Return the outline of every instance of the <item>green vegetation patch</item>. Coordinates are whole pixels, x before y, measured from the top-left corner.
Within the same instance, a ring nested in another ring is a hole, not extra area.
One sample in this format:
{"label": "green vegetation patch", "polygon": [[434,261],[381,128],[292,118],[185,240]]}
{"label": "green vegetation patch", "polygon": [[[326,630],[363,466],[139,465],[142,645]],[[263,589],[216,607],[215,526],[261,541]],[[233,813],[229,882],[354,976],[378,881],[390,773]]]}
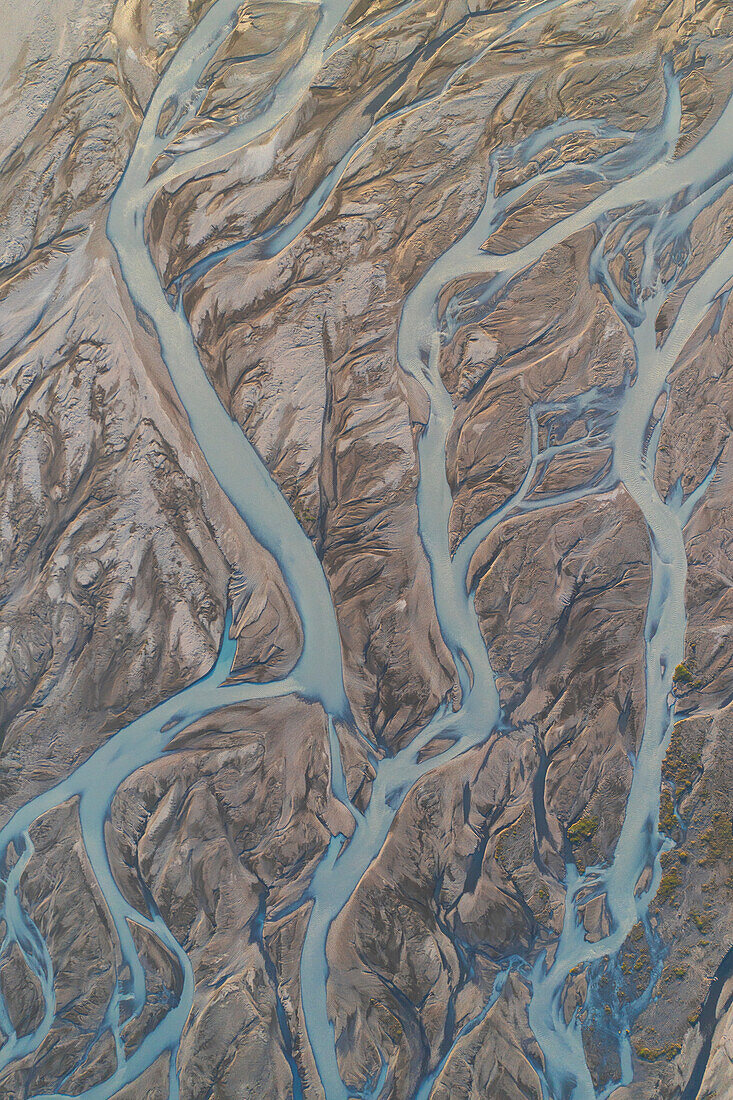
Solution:
{"label": "green vegetation patch", "polygon": [[700,837],[700,843],[705,849],[705,856],[698,862],[703,865],[713,860],[723,860],[730,861],[733,857],[733,830],[730,813],[720,810],[713,811],[711,825]]}
{"label": "green vegetation patch", "polygon": [[710,928],[712,921],[712,914],[708,913],[699,913],[694,910],[691,910],[689,915],[690,921],[691,919],[700,932],[705,932]]}
{"label": "green vegetation patch", "polygon": [[638,1057],[647,1061],[657,1061],[661,1059],[670,1060],[680,1054],[682,1048],[680,1043],[674,1042],[670,1042],[664,1046],[652,1048],[640,1045],[635,1046]]}
{"label": "green vegetation patch", "polygon": [[702,772],[701,755],[706,730],[696,721],[681,721],[674,726],[670,742],[663,765],[663,778],[673,784],[678,800],[691,788]]}
{"label": "green vegetation patch", "polygon": [[657,902],[663,903],[669,900],[676,892],[682,884],[682,876],[679,866],[675,864],[668,869],[662,876],[660,882],[657,894]]}
{"label": "green vegetation patch", "polygon": [[599,818],[595,815],[585,815],[569,827],[567,835],[571,843],[575,844],[590,840],[596,834],[599,823]]}
{"label": "green vegetation patch", "polygon": [[673,799],[668,789],[666,787],[661,790],[660,802],[659,823],[660,830],[668,835],[672,835],[678,824],[675,814],[675,808]]}

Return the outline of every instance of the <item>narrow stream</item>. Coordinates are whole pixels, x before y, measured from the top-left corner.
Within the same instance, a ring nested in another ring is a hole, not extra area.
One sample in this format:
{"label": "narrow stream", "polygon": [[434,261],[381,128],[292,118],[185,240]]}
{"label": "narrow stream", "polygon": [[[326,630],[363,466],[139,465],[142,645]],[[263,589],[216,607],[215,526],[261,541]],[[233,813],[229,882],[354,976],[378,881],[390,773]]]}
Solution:
{"label": "narrow stream", "polygon": [[[682,529],[714,470],[692,498],[661,500],[652,480],[659,431],[649,434],[653,408],[683,347],[733,272],[732,243],[690,289],[665,343],[656,347],[655,318],[674,285],[659,282],[659,256],[671,238],[683,238],[695,216],[728,186],[733,144],[733,103],[693,152],[673,160],[680,121],[679,89],[667,71],[667,105],[659,126],[627,136],[622,148],[593,162],[544,174],[571,184],[573,172],[608,183],[602,195],[508,256],[491,256],[481,246],[538,178],[496,198],[496,152],[487,168],[487,200],[472,226],[436,260],[408,295],[402,313],[397,347],[400,366],[423,386],[431,404],[428,423],[419,440],[418,528],[430,566],[438,623],[457,670],[462,695],[457,711],[445,703],[407,749],[380,760],[372,756],[376,774],[368,808],[362,814],[348,800],[335,726],[353,722],[343,683],[340,637],[327,582],[315,550],[247,438],[225,411],[203,370],[185,313],[165,295],[145,240],[145,218],[152,196],[169,180],[268,137],[298,103],[333,46],[328,43],[349,4],[344,0],[323,0],[319,22],[301,59],[284,75],[261,114],[209,145],[183,153],[151,177],[172,136],[158,133],[162,111],[180,103],[174,124],[179,132],[201,101],[199,78],[237,18],[240,0],[217,0],[177,52],[155,91],[110,210],[108,228],[131,299],[155,326],[164,360],[202,452],[219,483],[256,538],[277,560],[303,625],[303,651],[290,675],[267,684],[225,684],[234,654],[227,619],[219,658],[210,673],[117,733],[59,785],[23,805],[0,832],[6,889],[0,914],[7,928],[3,951],[17,944],[44,991],[45,1015],[31,1035],[16,1036],[0,997],[0,1028],[8,1038],[0,1051],[0,1069],[39,1048],[55,1017],[53,966],[43,937],[20,903],[19,882],[33,851],[29,831],[42,814],[76,798],[83,842],[119,939],[121,963],[103,1026],[115,1039],[118,1066],[112,1077],[80,1094],[90,1100],[108,1100],[165,1054],[170,1060],[170,1097],[179,1096],[177,1050],[193,1002],[194,976],[190,962],[150,900],[148,916],[125,900],[112,875],[103,833],[114,795],[122,781],[161,755],[175,735],[198,718],[234,702],[298,693],[321,704],[330,720],[333,792],[352,813],[353,835],[334,837],[301,901],[311,907],[300,971],[306,1029],[327,1100],[349,1100],[357,1094],[341,1081],[326,996],[328,931],[374,861],[408,792],[420,778],[471,748],[503,735],[498,691],[467,580],[474,551],[505,518],[624,485],[645,518],[650,534],[652,577],[645,627],[647,708],[623,825],[611,864],[579,872],[568,865],[565,922],[552,962],[507,959],[480,1014],[462,1023],[451,1047],[416,1092],[416,1100],[426,1100],[457,1043],[484,1019],[512,968],[521,969],[532,987],[528,1018],[543,1055],[542,1080],[547,1100],[601,1100],[618,1082],[597,1093],[586,1064],[579,1019],[564,1020],[563,994],[571,970],[589,966],[589,999],[594,998],[592,962],[617,952],[634,924],[644,920],[660,878],[659,854],[668,842],[657,831],[661,769],[673,718],[671,675],[684,650],[686,563]],[[463,276],[487,274],[486,308],[512,278],[579,228],[596,224],[602,233],[591,263],[591,276],[607,288],[635,345],[637,370],[618,400],[597,390],[562,405],[538,405],[530,411],[532,450],[530,467],[518,491],[467,535],[452,556],[448,536],[452,499],[446,471],[446,441],[455,411],[440,374],[440,354],[460,311],[457,295],[441,316],[437,308],[446,288]],[[529,492],[540,464],[566,448],[540,446],[538,414],[606,402],[614,466],[602,482],[537,500]],[[181,996],[130,1056],[124,1051],[123,1023],[146,1005],[145,977],[130,924],[147,929],[173,954],[181,973]],[[622,217],[647,230],[643,275],[633,303],[624,302],[613,282],[604,243]],[[351,157],[368,140],[361,137],[291,222],[268,236],[267,254],[287,246],[327,202]],[[563,119],[523,142],[515,151],[528,158],[574,128],[620,135],[601,119]],[[612,929],[594,944],[586,940],[579,907],[603,894]],[[381,1072],[360,1100],[387,1100],[391,1071],[383,1058]],[[545,0],[520,13],[512,27],[565,1]],[[423,761],[420,752],[436,737],[448,738],[448,749]],[[627,1040],[620,1049],[623,1082],[631,1081],[631,1054]],[[646,890],[637,887],[645,872],[652,873]]]}

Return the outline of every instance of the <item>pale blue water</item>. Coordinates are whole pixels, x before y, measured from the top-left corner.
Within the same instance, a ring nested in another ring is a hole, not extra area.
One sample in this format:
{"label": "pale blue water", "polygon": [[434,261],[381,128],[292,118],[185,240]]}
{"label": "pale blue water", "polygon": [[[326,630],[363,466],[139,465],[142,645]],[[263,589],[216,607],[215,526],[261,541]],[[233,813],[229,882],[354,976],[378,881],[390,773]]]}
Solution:
{"label": "pale blue water", "polygon": [[[113,1078],[82,1093],[90,1100],[107,1100],[164,1054],[170,1057],[170,1096],[178,1097],[176,1053],[193,998],[194,976],[188,958],[149,899],[149,916],[131,906],[114,883],[103,831],[115,790],[134,771],[158,758],[175,735],[199,717],[230,703],[297,692],[322,704],[329,717],[332,790],[353,815],[352,837],[334,837],[302,901],[312,904],[301,963],[301,984],[306,1027],[327,1100],[346,1100],[356,1094],[341,1082],[326,1001],[328,931],[379,852],[402,802],[416,781],[468,749],[503,735],[498,693],[466,578],[477,546],[509,515],[548,506],[529,492],[538,464],[565,448],[538,446],[537,416],[548,410],[576,415],[586,407],[603,410],[605,439],[613,444],[613,468],[603,482],[548,498],[559,504],[622,482],[637,504],[649,527],[653,575],[645,628],[647,712],[621,835],[609,867],[566,870],[567,899],[564,927],[551,966],[507,958],[478,1014],[458,1026],[453,1046],[482,1022],[513,968],[532,984],[528,1020],[543,1054],[542,1076],[547,1100],[600,1100],[585,1063],[579,1020],[564,1021],[561,999],[569,971],[616,952],[635,923],[644,919],[660,878],[659,853],[667,843],[657,830],[661,768],[673,717],[670,676],[684,649],[686,564],[682,529],[715,470],[692,499],[660,499],[652,482],[658,432],[645,447],[652,410],[680,351],[733,271],[733,245],[729,245],[691,289],[666,342],[657,349],[653,321],[671,288],[658,284],[658,257],[669,240],[683,243],[693,217],[720,193],[731,170],[733,104],[692,154],[672,161],[681,116],[677,85],[667,72],[667,106],[659,127],[628,136],[599,119],[563,120],[528,138],[516,152],[527,159],[575,128],[625,139],[624,148],[574,170],[609,184],[601,196],[510,256],[491,257],[480,246],[537,178],[496,200],[493,165],[487,165],[487,200],[472,226],[436,260],[405,300],[398,338],[399,366],[418,380],[430,398],[430,419],[419,441],[419,531],[430,566],[438,622],[459,674],[461,708],[442,707],[413,743],[393,757],[373,761],[377,772],[369,805],[363,814],[350,805],[335,725],[352,720],[343,685],[340,638],[328,585],[316,553],[254,450],[221,405],[205,375],[184,313],[167,300],[145,242],[144,217],[152,195],[163,184],[220,156],[269,137],[298,102],[325,57],[337,47],[328,43],[347,6],[344,0],[325,0],[318,26],[301,61],[286,74],[260,115],[203,148],[188,148],[151,180],[149,172],[171,137],[156,135],[161,109],[173,100],[178,104],[175,127],[183,125],[201,98],[196,83],[237,16],[238,0],[217,0],[174,57],[152,99],[109,214],[108,230],[132,299],[155,327],[167,366],[202,452],[225,493],[282,570],[303,626],[303,651],[290,676],[264,685],[225,685],[235,650],[226,626],[220,655],[211,673],[118,732],[67,779],[18,810],[0,833],[0,852],[6,853],[3,950],[17,943],[41,985],[45,1001],[44,1019],[29,1036],[16,1036],[0,998],[0,1027],[8,1038],[0,1053],[0,1068],[37,1049],[49,1031],[55,1015],[52,963],[43,937],[20,903],[17,884],[33,852],[28,830],[42,814],[72,797],[78,800],[81,829],[89,860],[117,931],[123,961],[103,1025],[115,1038],[119,1064]],[[591,276],[608,288],[635,346],[638,373],[618,395],[595,389],[564,403],[537,405],[531,411],[533,462],[519,490],[450,552],[447,533],[452,500],[445,469],[445,447],[454,409],[439,372],[441,344],[455,323],[459,302],[440,317],[436,305],[443,289],[461,275],[487,273],[486,302],[514,275],[577,229],[596,222],[606,236],[622,208],[633,208],[633,227],[648,227],[645,267],[634,301],[626,305],[615,290],[601,242],[592,255]],[[145,1007],[145,977],[130,930],[130,922],[152,931],[175,957],[181,972],[181,995],[132,1055],[126,1056],[121,1037],[122,1020]],[[282,250],[320,213],[353,157],[371,138],[366,133],[352,146],[289,223],[268,234],[262,244],[266,255]],[[604,893],[612,932],[595,943],[587,943],[578,914],[579,903]],[[364,1100],[385,1100],[391,1084],[386,1060],[361,1095]],[[453,1050],[451,1046],[419,1087],[415,1100],[426,1100]],[[437,735],[452,739],[446,752],[421,762],[420,751]],[[519,12],[512,28],[556,6],[561,0],[547,0]],[[623,1039],[620,1048],[623,1081],[631,1079],[630,1048]],[[496,41],[460,67],[443,88],[455,83]],[[635,887],[647,867],[652,872],[649,888],[635,895]],[[644,996],[626,1011],[625,1027],[646,1002]],[[655,965],[665,948],[647,934]],[[686,203],[673,210],[670,200],[685,188]],[[296,1097],[300,1092],[295,1061],[290,1059]],[[7,857],[11,844],[19,857],[12,868]],[[598,998],[591,979],[588,1006]]]}

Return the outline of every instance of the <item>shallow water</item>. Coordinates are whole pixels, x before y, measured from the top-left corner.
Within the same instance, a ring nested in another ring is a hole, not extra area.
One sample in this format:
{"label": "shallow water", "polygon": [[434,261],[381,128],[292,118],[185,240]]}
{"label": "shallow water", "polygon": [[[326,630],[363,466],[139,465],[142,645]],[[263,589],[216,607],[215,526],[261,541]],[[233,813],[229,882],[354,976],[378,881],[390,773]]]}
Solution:
{"label": "shallow water", "polygon": [[[573,171],[608,182],[604,194],[509,256],[491,257],[481,245],[538,178],[496,199],[493,164],[487,165],[487,200],[471,227],[429,269],[405,300],[398,337],[399,366],[422,384],[431,403],[428,424],[419,441],[418,527],[429,563],[439,628],[454,659],[462,693],[458,710],[443,707],[413,742],[393,757],[372,760],[377,772],[368,809],[362,814],[349,803],[335,725],[352,720],[344,689],[338,627],[328,585],[316,553],[260,459],[219,401],[201,365],[185,314],[165,296],[144,238],[145,215],[153,194],[176,175],[269,137],[299,101],[329,50],[329,39],[347,7],[345,0],[327,0],[304,57],[286,74],[262,113],[214,143],[182,153],[151,180],[150,171],[171,138],[157,133],[161,112],[172,100],[178,104],[175,126],[180,130],[198,103],[197,82],[235,19],[240,0],[217,0],[175,55],[151,101],[109,215],[108,228],[131,299],[154,325],[168,370],[208,465],[251,531],[278,563],[303,625],[303,651],[290,676],[265,684],[225,684],[234,654],[227,620],[221,652],[212,672],[120,731],[61,783],[18,810],[0,833],[0,852],[5,852],[5,949],[16,942],[42,986],[45,1003],[44,1019],[30,1036],[15,1036],[0,997],[0,1026],[10,1037],[0,1052],[0,1068],[39,1047],[54,1020],[53,968],[43,937],[18,901],[17,883],[33,853],[28,831],[40,816],[69,799],[77,799],[83,844],[117,932],[123,962],[104,1022],[115,1038],[119,1065],[113,1077],[81,1094],[90,1100],[107,1100],[167,1052],[170,1056],[170,1095],[178,1096],[176,1053],[193,998],[194,975],[188,958],[149,899],[147,916],[130,905],[118,889],[110,868],[103,832],[115,791],[134,771],[158,758],[175,735],[196,719],[231,703],[297,692],[321,703],[329,717],[333,792],[350,810],[354,824],[351,838],[334,837],[301,901],[311,906],[301,964],[301,984],[306,1028],[327,1100],[346,1100],[356,1094],[341,1082],[326,999],[328,932],[381,850],[398,809],[417,780],[464,752],[503,734],[496,683],[467,582],[473,553],[507,516],[577,499],[621,482],[639,506],[650,531],[652,575],[645,630],[647,709],[623,826],[610,866],[578,872],[568,865],[565,922],[551,966],[540,956],[528,973],[525,960],[507,959],[478,1015],[461,1023],[453,1044],[418,1088],[415,1100],[426,1100],[456,1045],[482,1022],[512,970],[522,971],[531,988],[529,1022],[543,1054],[542,1079],[548,1099],[599,1100],[585,1061],[579,1019],[565,1022],[561,997],[570,971],[617,952],[632,926],[644,918],[660,878],[659,854],[667,842],[657,832],[661,767],[672,723],[671,676],[684,648],[686,563],[682,530],[697,500],[659,499],[653,479],[657,435],[648,433],[653,408],[679,353],[733,271],[733,246],[729,246],[692,287],[664,345],[656,347],[654,319],[671,289],[658,282],[658,257],[667,242],[684,238],[693,217],[727,185],[733,124],[733,104],[692,154],[672,160],[680,120],[679,91],[669,76],[667,109],[658,127],[629,136],[622,150],[586,165],[562,169],[571,183]],[[446,287],[462,275],[488,273],[486,303],[515,275],[577,229],[596,223],[605,231],[627,210],[633,209],[632,226],[649,228],[642,284],[632,305],[619,300],[601,241],[592,258],[591,276],[609,289],[635,346],[637,373],[617,396],[592,391],[573,399],[577,407],[604,404],[614,456],[612,471],[604,482],[537,501],[527,497],[538,464],[564,448],[539,448],[536,416],[564,405],[532,408],[532,463],[520,489],[450,552],[448,529],[452,501],[444,453],[454,408],[440,376],[440,351],[458,316],[451,306],[439,317],[437,301]],[[154,933],[178,961],[181,995],[132,1055],[126,1057],[121,1036],[124,1013],[140,1014],[146,1002],[145,976],[130,930],[132,922]],[[371,137],[368,133],[352,146],[291,221],[265,237],[264,255],[284,249],[323,208],[353,157]],[[515,150],[528,158],[577,127],[620,136],[601,119],[560,120]],[[578,916],[579,904],[604,893],[612,927],[609,936],[590,944]],[[380,1072],[361,1097],[376,1100],[390,1092],[389,1068],[383,1058]],[[420,762],[421,749],[440,734],[451,737],[451,746],[439,755]],[[519,14],[511,29],[563,1],[545,0]],[[628,1041],[620,1049],[623,1080],[631,1079]],[[637,896],[634,889],[646,869],[653,871],[649,887]],[[672,213],[668,201],[684,189],[686,202]],[[483,55],[484,50],[449,79],[447,87]],[[643,997],[628,1013],[627,1027],[645,1004]],[[295,1094],[301,1094],[295,1062],[290,1059]],[[654,962],[665,948],[649,938]]]}

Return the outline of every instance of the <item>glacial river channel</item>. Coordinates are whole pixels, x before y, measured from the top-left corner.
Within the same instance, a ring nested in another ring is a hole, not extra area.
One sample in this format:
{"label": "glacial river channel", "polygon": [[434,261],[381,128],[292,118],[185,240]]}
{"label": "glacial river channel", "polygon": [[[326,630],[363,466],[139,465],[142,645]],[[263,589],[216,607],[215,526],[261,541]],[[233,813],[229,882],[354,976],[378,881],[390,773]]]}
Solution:
{"label": "glacial river channel", "polygon": [[[371,754],[376,773],[368,808],[362,813],[349,800],[340,754],[337,726],[353,721],[343,682],[339,631],[327,581],[313,546],[247,438],[221,404],[204,371],[184,311],[164,291],[146,243],[145,216],[154,195],[169,181],[270,136],[301,100],[324,61],[339,45],[330,41],[349,5],[345,0],[322,0],[320,20],[300,61],[281,79],[261,114],[202,148],[186,149],[151,178],[149,170],[202,101],[201,75],[236,21],[241,0],[216,0],[173,57],[152,98],[110,209],[107,230],[133,303],[154,325],[166,365],[201,451],[221,487],[259,542],[274,555],[304,628],[302,654],[289,676],[263,684],[226,684],[234,653],[227,620],[219,658],[208,674],[118,732],[68,777],[18,810],[0,832],[6,889],[0,915],[6,926],[4,952],[16,944],[42,986],[44,1017],[31,1033],[17,1036],[0,997],[0,1070],[37,1049],[53,1027],[55,1009],[53,964],[42,935],[20,901],[19,882],[33,851],[29,830],[41,816],[70,799],[77,799],[84,847],[117,932],[123,962],[103,1024],[115,1039],[118,1066],[112,1077],[80,1094],[87,1100],[108,1100],[162,1056],[169,1057],[171,1100],[179,1096],[177,1049],[193,1002],[194,974],[188,958],[153,905],[142,915],[120,892],[110,868],[104,833],[115,791],[135,771],[161,756],[174,736],[197,719],[236,702],[297,693],[322,705],[331,721],[331,789],[353,816],[353,835],[334,837],[302,899],[311,905],[300,971],[306,1029],[327,1100],[354,1098],[341,1079],[326,999],[328,930],[379,853],[406,793],[424,776],[469,749],[503,735],[497,687],[467,582],[472,557],[483,540],[506,518],[623,485],[641,510],[649,530],[652,574],[645,624],[646,715],[621,832],[610,865],[579,870],[568,863],[564,925],[552,961],[508,959],[479,1015],[463,1023],[442,1059],[420,1085],[414,1100],[429,1100],[434,1083],[457,1045],[483,1019],[515,967],[530,987],[529,1022],[545,1062],[536,1068],[547,1100],[601,1100],[633,1076],[629,1039],[620,1039],[621,1078],[597,1092],[587,1067],[577,1012],[567,1023],[562,1000],[568,977],[578,967],[588,968],[588,1007],[597,999],[592,963],[615,955],[637,921],[646,926],[654,971],[648,990],[618,1020],[622,1037],[650,999],[664,950],[648,929],[647,910],[660,882],[660,853],[672,843],[658,832],[661,769],[674,718],[672,675],[684,649],[686,560],[682,530],[716,470],[686,500],[678,490],[661,500],[653,478],[660,424],[654,425],[654,410],[680,353],[733,275],[732,242],[689,288],[665,341],[657,346],[654,320],[676,284],[660,280],[660,256],[670,244],[683,244],[693,220],[733,179],[733,103],[691,153],[675,158],[681,113],[678,85],[667,70],[665,111],[659,125],[625,136],[620,148],[588,164],[563,166],[562,180],[603,181],[602,194],[509,255],[493,256],[482,245],[539,177],[495,198],[496,151],[487,167],[487,198],[473,225],[436,260],[404,302],[398,340],[399,365],[422,385],[430,401],[429,421],[419,440],[419,531],[429,563],[439,625],[461,681],[460,707],[443,706],[408,747],[382,760]],[[565,406],[537,405],[531,411],[532,463],[518,491],[467,535],[452,554],[447,536],[452,497],[446,474],[446,441],[454,409],[439,372],[441,349],[455,321],[444,290],[461,277],[484,274],[487,303],[515,276],[577,230],[594,225],[601,236],[591,259],[591,278],[604,286],[633,343],[637,365],[619,395],[589,391]],[[540,447],[539,414],[581,414],[601,403],[608,413],[604,446],[612,446],[613,463],[603,482],[538,499],[530,490],[539,465],[573,444]],[[130,931],[133,923],[152,932],[177,960],[182,975],[180,996],[132,1054],[125,1054],[121,1025],[146,1004],[145,974]],[[611,273],[610,233],[624,219],[624,240],[644,229],[644,268],[631,302],[621,297]],[[359,140],[290,221],[265,236],[266,255],[285,249],[328,200],[349,161],[370,138]],[[590,128],[600,136],[619,136],[603,119],[564,119],[528,138],[512,152],[528,159],[563,133]],[[603,894],[610,931],[594,943],[587,941],[579,907]],[[386,1061],[360,1100],[387,1100],[391,1085]],[[519,7],[513,28],[558,6],[560,0]],[[442,754],[421,760],[421,750],[438,735],[450,745]],[[170,104],[181,105],[162,134],[159,120]],[[293,1060],[294,1095],[303,1095]],[[57,1092],[36,1100],[64,1098],[62,1081]],[[8,871],[10,846],[18,857]]]}

